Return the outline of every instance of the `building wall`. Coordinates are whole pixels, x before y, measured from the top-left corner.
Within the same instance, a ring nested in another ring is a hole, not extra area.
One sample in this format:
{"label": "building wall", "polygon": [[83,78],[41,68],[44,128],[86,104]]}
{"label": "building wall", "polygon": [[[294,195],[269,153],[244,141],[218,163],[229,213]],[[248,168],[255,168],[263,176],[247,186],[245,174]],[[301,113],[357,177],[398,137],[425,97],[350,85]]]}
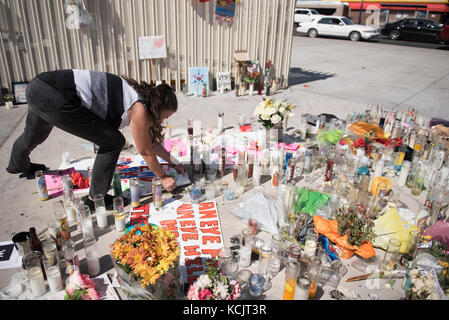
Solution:
{"label": "building wall", "polygon": [[[229,71],[235,76],[235,68],[233,60],[235,50],[247,50],[251,60],[259,60],[262,67],[267,59],[272,59],[276,77],[284,76],[287,80],[290,67],[293,21],[294,0],[263,1],[257,0],[242,0],[237,4],[233,24],[218,22],[215,18],[216,1],[184,0],[80,0],[93,19],[91,24],[78,30],[70,30],[65,27],[70,16],[64,12],[65,0],[0,0],[0,29],[1,33],[0,50],[0,82],[3,87],[11,88],[11,82],[28,81],[41,72],[58,69],[75,68],[104,71],[116,74],[124,74],[147,82],[161,80],[168,82],[179,91],[183,81],[188,78],[188,68],[192,66],[205,66],[209,68],[210,77],[214,77],[216,72]],[[138,60],[138,36],[166,35],[167,59]]]}

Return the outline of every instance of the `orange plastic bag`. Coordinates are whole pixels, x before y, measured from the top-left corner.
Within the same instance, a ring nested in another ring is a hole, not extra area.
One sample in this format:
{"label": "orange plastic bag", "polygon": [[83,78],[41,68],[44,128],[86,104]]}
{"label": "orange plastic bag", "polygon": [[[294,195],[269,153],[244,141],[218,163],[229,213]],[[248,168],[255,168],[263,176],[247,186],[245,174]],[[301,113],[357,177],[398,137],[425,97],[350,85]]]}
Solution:
{"label": "orange plastic bag", "polygon": [[338,224],[337,220],[327,220],[322,217],[315,215],[314,218],[314,225],[317,232],[327,237],[331,241],[339,248],[341,252],[337,252],[341,258],[348,259],[352,257],[354,253],[364,258],[369,258],[375,256],[375,251],[373,247],[369,241],[364,242],[360,247],[349,244],[347,235],[340,236],[338,232]]}
{"label": "orange plastic bag", "polygon": [[354,122],[349,128],[352,132],[358,135],[376,140],[377,139],[386,139],[387,137],[384,132],[380,127],[376,125],[372,125],[365,122]]}

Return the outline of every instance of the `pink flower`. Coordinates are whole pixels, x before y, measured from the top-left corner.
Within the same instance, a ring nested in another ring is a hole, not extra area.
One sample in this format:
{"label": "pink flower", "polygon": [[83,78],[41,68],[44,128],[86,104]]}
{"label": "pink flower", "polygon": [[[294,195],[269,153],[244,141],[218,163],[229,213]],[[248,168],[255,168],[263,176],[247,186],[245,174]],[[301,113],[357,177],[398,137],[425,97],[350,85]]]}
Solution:
{"label": "pink flower", "polygon": [[69,278],[68,284],[65,289],[68,296],[74,295],[77,290],[87,290],[81,297],[82,300],[99,300],[100,297],[96,289],[96,282],[87,275],[82,275],[77,269]]}
{"label": "pink flower", "polygon": [[198,293],[199,300],[211,300],[209,299],[213,296],[212,295],[209,289],[204,289]]}
{"label": "pink flower", "polygon": [[230,283],[230,284],[233,288],[233,290],[230,296],[231,298],[231,300],[235,300],[239,298],[241,294],[241,288],[239,282],[235,280],[231,280]]}
{"label": "pink flower", "polygon": [[189,300],[199,300],[199,296],[198,289],[195,285],[191,285],[188,291],[188,295],[187,296]]}

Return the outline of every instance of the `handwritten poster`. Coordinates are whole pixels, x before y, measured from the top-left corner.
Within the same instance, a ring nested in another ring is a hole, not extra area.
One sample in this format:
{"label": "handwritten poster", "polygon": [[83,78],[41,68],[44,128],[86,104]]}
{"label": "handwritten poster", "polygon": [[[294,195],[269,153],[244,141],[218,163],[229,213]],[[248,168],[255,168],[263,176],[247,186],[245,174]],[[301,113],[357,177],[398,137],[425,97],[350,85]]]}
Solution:
{"label": "handwritten poster", "polygon": [[209,84],[208,67],[190,67],[189,70],[189,91],[192,95],[196,92],[197,95],[202,95],[203,90],[203,86],[205,83],[206,87],[207,93],[209,93]]}
{"label": "handwritten poster", "polygon": [[138,42],[139,60],[149,59],[167,58],[166,45],[165,36],[151,36],[147,37],[139,37]]}
{"label": "handwritten poster", "polygon": [[218,72],[216,73],[217,89],[219,91],[224,91],[226,90],[231,91],[231,77],[230,72]]}
{"label": "handwritten poster", "polygon": [[217,0],[216,9],[216,20],[223,22],[232,23],[234,18],[235,13],[236,5],[239,1],[240,0]]}
{"label": "handwritten poster", "polygon": [[171,210],[167,210],[162,213],[158,214],[151,210],[148,222],[159,226],[175,233],[180,244],[181,250],[180,265],[184,282],[190,285],[201,275],[205,273],[207,260],[217,257],[217,251],[224,245],[220,221],[216,201],[195,204],[187,203],[183,203],[175,209]]}

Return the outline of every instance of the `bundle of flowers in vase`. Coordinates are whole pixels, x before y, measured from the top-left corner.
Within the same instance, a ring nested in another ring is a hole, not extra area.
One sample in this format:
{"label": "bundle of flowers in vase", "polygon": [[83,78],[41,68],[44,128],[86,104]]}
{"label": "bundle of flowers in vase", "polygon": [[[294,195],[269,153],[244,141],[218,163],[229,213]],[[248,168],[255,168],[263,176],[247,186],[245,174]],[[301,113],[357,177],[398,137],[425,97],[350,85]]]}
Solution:
{"label": "bundle of flowers in vase", "polygon": [[63,300],[99,300],[100,297],[96,289],[96,284],[89,276],[85,274],[81,274],[77,269],[76,271],[72,273],[68,279],[67,284],[65,290],[66,294]]}
{"label": "bundle of flowers in vase", "polygon": [[187,298],[190,300],[235,300],[239,298],[241,294],[241,290],[239,282],[235,280],[229,280],[218,268],[218,264],[217,260],[213,259],[206,262],[207,267],[206,274],[200,275],[196,281],[189,287]]}
{"label": "bundle of flowers in vase", "polygon": [[266,99],[258,104],[254,112],[254,116],[258,116],[258,122],[260,122],[266,129],[270,129],[279,124],[281,125],[284,118],[288,118],[294,115],[293,111],[295,106],[288,102],[274,101],[270,99]]}
{"label": "bundle of flowers in vase", "polygon": [[180,249],[176,237],[171,231],[163,229],[151,224],[137,225],[119,238],[112,245],[111,255],[117,272],[119,277],[122,290],[128,295],[128,299],[174,299],[178,298],[182,295],[183,285],[181,278],[179,265]]}

